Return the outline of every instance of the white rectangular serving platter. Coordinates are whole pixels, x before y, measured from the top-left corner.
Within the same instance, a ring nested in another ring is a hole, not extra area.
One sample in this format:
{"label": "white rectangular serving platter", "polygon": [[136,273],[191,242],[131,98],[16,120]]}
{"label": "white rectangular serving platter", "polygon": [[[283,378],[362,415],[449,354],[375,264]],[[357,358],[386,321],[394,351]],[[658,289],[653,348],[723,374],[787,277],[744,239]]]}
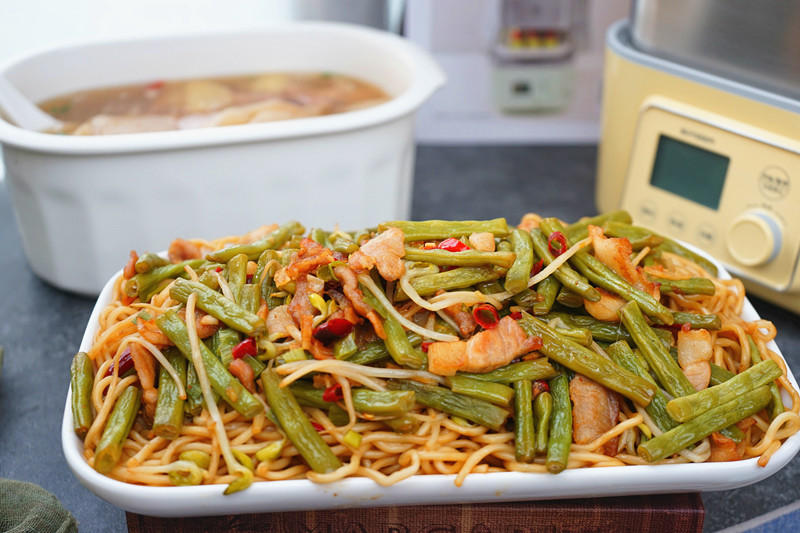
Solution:
{"label": "white rectangular serving platter", "polygon": [[[99,497],[120,508],[145,515],[169,517],[210,515],[426,504],[495,503],[499,502],[643,494],[728,490],[757,482],[771,476],[787,464],[800,451],[800,432],[787,439],[765,467],[759,467],[755,459],[732,462],[571,469],[557,475],[547,474],[511,472],[468,475],[461,488],[454,485],[455,475],[417,475],[389,487],[382,487],[368,478],[353,477],[327,484],[317,484],[307,480],[294,480],[255,482],[249,489],[227,496],[223,495],[224,484],[184,487],[150,487],[120,482],[98,473],[87,464],[82,455],[82,442],[75,434],[72,427],[71,396],[70,391],[66,399],[62,428],[62,448],[69,466],[80,482]],[[88,351],[97,329],[100,312],[110,302],[114,281],[118,272],[103,288],[91,315],[80,346],[80,351]],[[742,317],[750,322],[760,317],[749,301],[745,299]],[[698,249],[683,243],[689,248],[713,261],[719,270],[719,277],[727,280],[731,277],[721,264]],[[787,376],[796,389],[798,384],[789,368]],[[780,355],[780,349],[772,341],[768,346]]]}

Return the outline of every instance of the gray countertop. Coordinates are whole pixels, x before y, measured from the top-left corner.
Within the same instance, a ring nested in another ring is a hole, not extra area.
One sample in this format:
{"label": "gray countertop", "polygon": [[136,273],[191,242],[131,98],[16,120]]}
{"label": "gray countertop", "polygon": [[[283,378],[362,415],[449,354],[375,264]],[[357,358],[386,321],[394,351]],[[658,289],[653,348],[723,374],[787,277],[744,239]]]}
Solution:
{"label": "gray countertop", "polygon": [[[0,312],[0,345],[5,348],[5,364],[0,377],[0,477],[31,481],[53,492],[77,518],[82,532],[125,531],[125,513],[99,499],[77,482],[68,468],[61,452],[60,427],[68,381],[69,362],[79,343],[94,301],[57,290],[34,277],[25,261],[5,185],[0,183]],[[445,147],[425,146],[418,149],[412,212],[413,218],[485,218],[504,216],[515,222],[524,212],[533,211],[570,220],[595,211],[593,196],[596,151],[595,147]],[[793,481],[800,473],[800,460],[796,459],[776,475],[760,483],[736,490],[704,494],[707,532],[729,526],[800,499],[800,486]],[[758,299],[752,300],[760,315],[776,324],[779,333],[777,341],[793,369],[800,369],[800,326],[795,315]]]}

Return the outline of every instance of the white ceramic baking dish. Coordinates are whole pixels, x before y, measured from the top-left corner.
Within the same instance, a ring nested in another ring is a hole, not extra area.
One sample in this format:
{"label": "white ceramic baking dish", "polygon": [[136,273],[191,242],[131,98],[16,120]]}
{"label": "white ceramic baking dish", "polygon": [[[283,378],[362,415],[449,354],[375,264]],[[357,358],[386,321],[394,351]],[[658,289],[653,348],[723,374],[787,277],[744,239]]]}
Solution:
{"label": "white ceramic baking dish", "polygon": [[[366,477],[353,477],[327,484],[319,484],[306,480],[269,481],[255,483],[246,490],[229,496],[223,496],[224,485],[206,485],[187,487],[150,487],[121,482],[98,473],[82,458],[83,444],[73,431],[70,391],[66,400],[61,432],[62,446],[69,467],[81,483],[102,499],[128,511],[155,516],[199,516],[242,513],[424,504],[479,503],[645,494],[727,490],[751,484],[770,477],[792,460],[800,449],[800,432],[787,439],[765,467],[758,466],[756,458],[739,461],[573,469],[557,474],[510,472],[468,475],[462,486],[454,486],[455,475],[416,475],[389,487],[383,487]],[[112,299],[113,277],[100,294],[82,339],[80,350],[87,352],[97,331],[100,314]],[[746,299],[741,316],[748,321],[759,320],[759,314]],[[722,265],[697,249],[686,245],[714,262],[723,279],[731,278]],[[799,386],[789,368],[788,377],[794,388]],[[780,355],[780,351],[773,341],[767,345]],[[791,405],[790,397],[784,392],[784,401]]]}
{"label": "white ceramic baking dish", "polygon": [[269,123],[190,130],[91,137],[52,135],[24,130],[0,119],[0,134],[9,189],[27,258],[35,273],[60,288],[96,295],[130,250],[158,250],[166,248],[169,237],[220,236],[243,233],[262,224],[297,219],[314,226],[358,229],[384,220],[409,217],[414,153],[413,113],[444,81],[444,75],[428,54],[406,40],[391,34],[352,25],[325,23],[294,23],[245,32],[179,36],[73,46],[46,51],[13,62],[0,70],[27,97],[35,102],[76,90],[162,79],[233,75],[269,71],[335,72],[354,76],[378,85],[393,97],[390,101],[368,109],[333,115]]}

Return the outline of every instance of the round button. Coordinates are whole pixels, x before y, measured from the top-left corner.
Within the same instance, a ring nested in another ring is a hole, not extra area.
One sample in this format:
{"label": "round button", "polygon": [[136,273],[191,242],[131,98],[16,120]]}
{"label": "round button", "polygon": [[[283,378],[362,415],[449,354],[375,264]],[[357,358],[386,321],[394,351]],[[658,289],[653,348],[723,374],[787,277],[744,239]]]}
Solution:
{"label": "round button", "polygon": [[776,257],[781,247],[781,233],[779,224],[769,215],[760,211],[748,211],[736,218],[728,229],[727,240],[727,249],[736,261],[746,266],[757,266],[767,263]]}

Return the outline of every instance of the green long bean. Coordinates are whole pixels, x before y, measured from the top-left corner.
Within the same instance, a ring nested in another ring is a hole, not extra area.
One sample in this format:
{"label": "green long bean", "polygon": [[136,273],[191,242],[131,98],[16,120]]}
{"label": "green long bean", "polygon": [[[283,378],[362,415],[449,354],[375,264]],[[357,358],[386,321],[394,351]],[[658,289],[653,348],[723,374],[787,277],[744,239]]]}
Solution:
{"label": "green long bean", "polygon": [[121,456],[123,443],[127,437],[133,425],[140,403],[140,388],[135,385],[129,385],[117,398],[104,430],[95,450],[94,468],[100,473],[109,474]]}
{"label": "green long bean", "polygon": [[562,286],[559,291],[556,297],[556,301],[563,306],[575,309],[580,309],[584,307],[584,300],[582,296],[570,290],[564,286]]}
{"label": "green long bean", "polygon": [[[263,411],[263,407],[247,389],[224,367],[222,363],[202,341],[199,345],[200,352],[212,389],[232,407],[246,418],[250,419]],[[173,309],[157,317],[156,322],[159,328],[191,363],[192,360],[192,351],[186,326]]]}
{"label": "green long bean", "polygon": [[511,242],[515,258],[512,265],[504,265],[509,269],[506,274],[504,286],[505,290],[512,294],[515,294],[527,289],[530,276],[534,261],[533,248],[530,233],[524,230],[514,228],[511,233]]}
{"label": "green long bean", "polygon": [[[770,419],[773,419],[785,411],[785,407],[783,403],[780,391],[776,382],[772,382],[769,386],[772,399],[770,406]],[[761,354],[756,344],[751,336],[747,334],[748,344],[750,348],[751,360],[755,363],[760,363],[762,360]]]}
{"label": "green long bean", "polygon": [[539,297],[539,299],[533,303],[532,310],[533,314],[538,315],[543,315],[549,313],[552,308],[561,287],[560,282],[553,276],[549,276],[536,285],[536,291]]}
{"label": "green long bean", "polygon": [[715,292],[715,287],[712,281],[707,278],[692,278],[676,280],[654,277],[650,277],[651,280],[660,284],[660,289],[662,294],[670,294],[674,293],[688,295],[702,294],[705,295],[713,295]]}
{"label": "green long bean", "polygon": [[632,342],[632,338],[626,329],[618,322],[607,322],[598,320],[588,315],[581,315],[558,312],[551,312],[538,317],[547,322],[555,318],[560,318],[564,323],[572,326],[589,330],[594,340],[611,343],[621,340]]}
{"label": "green long bean", "polygon": [[215,317],[228,326],[251,337],[265,333],[266,326],[262,319],[221,294],[197,282],[185,280],[177,280],[170,289],[170,297],[185,304],[189,296],[193,292],[197,294],[197,307]]}
{"label": "green long bean", "polygon": [[531,381],[527,380],[514,382],[514,432],[515,454],[516,460],[520,462],[529,463],[533,461],[535,454],[535,433],[533,411],[533,402]]}
{"label": "green long bean", "polygon": [[457,416],[497,431],[502,428],[509,414],[505,409],[482,400],[455,393],[446,388],[433,385],[427,385],[408,380],[393,380],[388,383],[389,388],[395,390],[413,390],[416,395],[416,403],[437,409],[451,415]]}
{"label": "green long bean", "polygon": [[[354,409],[359,412],[382,416],[400,417],[409,412],[415,406],[415,393],[411,391],[374,391],[362,388],[356,388],[351,390]],[[332,404],[323,400],[324,390],[315,388],[309,382],[297,381],[290,386],[293,394],[300,404],[323,409],[329,408]]]}
{"label": "green long bean", "polygon": [[164,280],[189,276],[186,272],[185,267],[188,266],[195,270],[206,262],[201,259],[195,259],[153,268],[149,271],[135,275],[124,283],[124,289],[128,297],[134,298],[138,297],[140,301],[147,302]]}
{"label": "green long bean", "polygon": [[78,352],[74,357],[70,366],[71,382],[71,406],[73,422],[73,428],[78,437],[83,438],[90,428],[94,418],[92,413],[91,400],[91,393],[94,381],[94,369],[92,361],[85,352]]}
{"label": "green long bean", "polygon": [[539,351],[560,364],[597,382],[610,389],[616,391],[640,405],[647,406],[655,393],[656,388],[652,383],[617,365],[611,361],[589,349],[563,337],[555,330],[542,321],[523,312],[523,317],[519,321],[520,326],[530,335],[541,336],[543,345]]}
{"label": "green long bean", "polygon": [[534,380],[548,379],[556,375],[557,372],[550,363],[547,358],[538,358],[536,359],[512,363],[489,372],[483,373],[467,373],[459,372],[458,375],[481,381],[486,381],[505,384],[510,384],[516,381],[525,380],[536,381]]}
{"label": "green long bean", "polygon": [[646,322],[637,303],[632,301],[627,303],[620,309],[619,314],[622,322],[630,333],[639,349],[656,376],[661,386],[674,397],[684,396],[694,393],[695,390],[667,349]]}
{"label": "green long bean", "polygon": [[769,387],[763,386],[750,391],[735,399],[717,406],[701,414],[701,415],[639,445],[638,450],[639,455],[649,462],[655,462],[670,456],[715,432],[732,425],[758,412],[768,404],[771,398]]}
{"label": "green long bean", "polygon": [[[191,416],[195,416],[200,415],[204,402],[202,391],[196,371],[192,364],[187,364],[186,387],[187,398],[184,404],[184,411]],[[216,396],[216,391],[212,393]]]}
{"label": "green long bean", "polygon": [[605,235],[612,237],[628,239],[632,246],[632,250],[640,250],[646,247],[654,248],[663,242],[665,238],[648,229],[618,221],[608,220],[602,224]]}
{"label": "green long bean", "polygon": [[553,404],[552,395],[546,391],[537,395],[534,400],[535,440],[535,452],[541,454],[546,452],[549,438],[550,426],[550,421],[552,414]]}
{"label": "green long bean", "polygon": [[170,264],[169,260],[160,256],[160,255],[150,252],[148,252],[139,257],[135,263],[134,269],[137,274],[141,274],[149,272],[155,268]]}
{"label": "green long bean", "polygon": [[748,392],[761,386],[769,384],[782,375],[782,371],[773,360],[765,360],[736,375],[722,384],[709,387],[686,396],[675,398],[667,404],[667,411],[677,422],[684,422],[696,417],[716,406],[723,404],[743,395]]}
{"label": "green long bean", "polygon": [[227,263],[226,273],[227,275],[227,282],[232,293],[234,302],[241,305],[241,291],[246,282],[247,274],[247,264],[249,260],[247,255],[239,253],[233,256]]}
{"label": "green long bean", "polygon": [[[425,274],[411,279],[410,284],[421,296],[431,295],[441,290],[463,289],[482,282],[499,279],[505,271],[499,267],[484,267],[458,267],[448,271],[431,274]],[[408,296],[398,290],[395,298],[400,301],[407,300]]]}
{"label": "green long bean", "polygon": [[549,385],[553,403],[549,435],[547,446],[546,467],[549,472],[556,474],[564,470],[568,463],[569,452],[572,442],[572,411],[569,394],[569,381],[565,374],[561,374],[550,380]]}
{"label": "green long bean", "polygon": [[231,328],[224,327],[217,330],[211,338],[211,346],[213,351],[217,356],[225,367],[226,369],[233,360],[232,350],[240,341],[239,333]]}
{"label": "green long bean", "polygon": [[621,210],[606,212],[593,217],[585,217],[574,223],[568,225],[564,230],[564,235],[570,240],[576,242],[585,238],[588,236],[588,225],[603,226],[611,221],[630,224],[632,221],[632,217],[627,211]]}
{"label": "green long bean", "polygon": [[503,384],[489,381],[475,379],[464,375],[457,374],[446,378],[446,383],[453,392],[488,401],[494,404],[506,407],[509,407],[514,397],[514,389]]}
{"label": "green long bean", "polygon": [[315,472],[322,473],[332,472],[341,466],[340,461],[314,428],[300,406],[289,388],[280,388],[280,378],[271,368],[261,373],[261,381],[268,405],[289,439],[306,462]]}
{"label": "green long bean", "polygon": [[514,264],[515,258],[514,252],[506,252],[500,251],[492,252],[488,252],[473,250],[468,250],[457,252],[453,252],[437,249],[426,250],[407,246],[405,250],[404,260],[424,262],[442,266],[470,266],[474,267],[486,265],[496,265],[505,268],[509,268]]}
{"label": "green long bean", "polygon": [[[155,435],[171,440],[176,439],[180,434],[184,419],[184,399],[180,398],[179,388],[165,367],[161,366],[159,370],[159,380],[158,395],[152,428]],[[177,373],[181,386],[186,387],[187,360],[174,348],[164,352],[164,356]]]}
{"label": "green long bean", "polygon": [[498,218],[484,221],[454,221],[438,220],[416,221],[391,221],[382,223],[378,227],[378,231],[382,232],[389,227],[396,227],[402,230],[406,242],[443,239],[451,237],[467,236],[473,233],[488,232],[493,233],[495,237],[505,237],[509,235],[510,230],[505,218]]}
{"label": "green long bean", "polygon": [[[647,363],[636,354],[625,341],[617,341],[606,350],[615,362],[624,368],[649,381],[655,385],[655,381],[651,376],[647,367]],[[660,388],[657,388],[652,400],[649,405],[645,407],[646,412],[661,431],[667,431],[678,425],[669,414],[667,408],[667,398]]]}
{"label": "green long bean", "polygon": [[212,252],[207,255],[207,259],[217,262],[226,263],[233,257],[239,254],[245,254],[251,260],[257,260],[262,253],[266,250],[279,248],[289,241],[293,236],[302,235],[305,231],[304,227],[298,222],[294,221],[290,221],[273,231],[264,238],[258,241],[248,244],[239,244],[229,246],[217,251]]}

